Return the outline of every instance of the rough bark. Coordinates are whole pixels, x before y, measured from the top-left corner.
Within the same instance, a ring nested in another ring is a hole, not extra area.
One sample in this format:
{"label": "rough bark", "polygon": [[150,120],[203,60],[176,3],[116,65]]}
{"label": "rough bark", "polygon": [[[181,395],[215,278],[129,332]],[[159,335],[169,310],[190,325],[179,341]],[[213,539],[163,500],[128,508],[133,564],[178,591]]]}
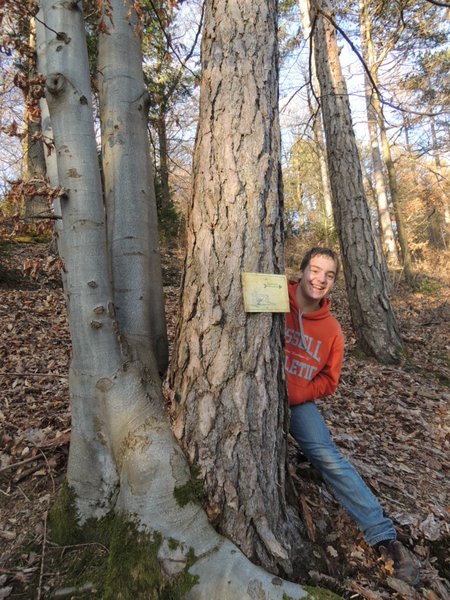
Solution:
{"label": "rough bark", "polygon": [[[326,238],[334,229],[334,223],[332,202],[332,198],[328,168],[323,128],[321,118],[318,112],[318,108],[314,112],[309,93],[308,96],[308,103],[311,115],[313,118],[313,134],[319,158],[321,180],[326,223],[325,222]],[[312,55],[310,63],[311,67],[311,86],[316,98],[320,95],[315,62],[313,58],[314,54],[314,41],[312,36],[309,4],[304,2],[299,2],[300,13],[301,17],[303,30],[305,39],[309,39],[310,49]]]}
{"label": "rough bark", "polygon": [[[393,266],[398,266],[399,260],[394,233],[388,204],[388,200],[384,177],[382,161],[378,139],[377,117],[372,98],[375,93],[368,76],[366,72],[364,78],[366,107],[372,162],[379,219],[381,239],[388,263]],[[361,40],[362,54],[368,68],[372,70],[374,62],[374,55],[371,37],[371,29],[367,9],[367,4],[366,0],[360,0],[359,5],[360,33]]]}
{"label": "rough bark", "polygon": [[397,323],[389,300],[386,272],[377,256],[368,207],[363,184],[362,173],[353,128],[346,84],[341,70],[335,29],[325,15],[330,13],[329,3],[323,0],[313,5],[311,21],[315,22],[314,36],[316,68],[321,90],[321,102],[327,145],[327,152],[336,224],[339,236],[345,277],[353,325],[359,344],[363,351],[386,363],[398,362],[402,344]]}
{"label": "rough bark", "polygon": [[[73,354],[69,382],[72,412],[72,433],[69,460],[68,481],[75,495],[79,523],[114,512],[127,515],[148,532],[158,532],[164,540],[157,555],[162,569],[169,576],[186,569],[200,578],[186,596],[190,600],[253,600],[257,597],[279,600],[288,597],[297,599],[310,597],[301,587],[272,576],[249,562],[236,547],[213,530],[200,506],[191,502],[182,507],[175,501],[174,490],[189,480],[189,467],[171,431],[165,412],[158,374],[136,359],[138,353],[123,340],[115,315],[109,266],[105,216],[92,112],[89,74],[81,4],[57,0],[42,0],[40,15],[48,27],[45,47],[47,76],[46,88],[57,153],[59,181],[67,194],[62,204],[63,232],[66,243],[67,297]],[[187,557],[193,551],[197,559],[194,565],[187,567]]]}
{"label": "rough bark", "polygon": [[153,178],[150,163],[150,149],[147,130],[148,97],[143,78],[140,39],[137,33],[137,22],[133,12],[129,15],[129,2],[116,1],[112,3],[114,10],[114,36],[104,32],[99,33],[98,61],[103,171],[105,183],[105,199],[108,216],[108,239],[116,314],[121,330],[144,364],[148,364],[156,355],[159,371],[164,374],[168,361],[168,348],[162,287],[156,205]]}
{"label": "rough bark", "polygon": [[207,3],[202,46],[202,76],[200,102],[200,120],[195,147],[193,193],[188,219],[188,245],[182,294],[182,309],[170,383],[174,393],[175,432],[192,463],[200,468],[208,496],[208,511],[222,532],[232,539],[249,557],[272,569],[280,567],[288,572],[292,570],[292,562],[302,543],[298,520],[286,500],[286,453],[287,411],[282,344],[283,317],[275,314],[246,314],[242,304],[241,272],[283,273],[279,151],[280,139],[277,109],[278,79],[275,0],[258,0],[250,5],[244,0],[229,4],[214,0]]}

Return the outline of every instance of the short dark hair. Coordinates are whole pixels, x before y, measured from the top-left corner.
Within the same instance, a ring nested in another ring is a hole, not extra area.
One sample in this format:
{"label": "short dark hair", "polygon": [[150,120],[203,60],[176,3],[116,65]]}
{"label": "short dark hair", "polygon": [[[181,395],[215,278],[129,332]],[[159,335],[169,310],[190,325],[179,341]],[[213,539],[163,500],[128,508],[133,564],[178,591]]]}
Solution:
{"label": "short dark hair", "polygon": [[340,271],[340,262],[338,256],[336,252],[330,248],[326,247],[313,247],[305,254],[301,262],[300,266],[300,270],[303,271],[307,268],[311,260],[315,256],[326,256],[330,258],[335,261],[336,267],[335,280],[338,276]]}

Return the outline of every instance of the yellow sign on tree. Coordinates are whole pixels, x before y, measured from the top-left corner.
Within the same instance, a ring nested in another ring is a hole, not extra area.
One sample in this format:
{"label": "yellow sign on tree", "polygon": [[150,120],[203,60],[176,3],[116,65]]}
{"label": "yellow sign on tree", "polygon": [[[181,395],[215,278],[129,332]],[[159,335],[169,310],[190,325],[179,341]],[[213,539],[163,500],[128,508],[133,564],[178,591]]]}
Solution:
{"label": "yellow sign on tree", "polygon": [[243,296],[244,300],[244,308],[246,312],[289,312],[289,301],[286,276],[282,275],[258,273],[242,273]]}

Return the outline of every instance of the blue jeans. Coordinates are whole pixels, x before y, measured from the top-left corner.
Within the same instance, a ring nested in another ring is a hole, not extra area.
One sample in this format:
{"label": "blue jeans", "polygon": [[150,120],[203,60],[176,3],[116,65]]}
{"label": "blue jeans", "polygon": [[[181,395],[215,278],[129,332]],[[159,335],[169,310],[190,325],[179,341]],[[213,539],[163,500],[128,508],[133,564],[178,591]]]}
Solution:
{"label": "blue jeans", "polygon": [[377,499],[364,482],[353,466],[339,451],[332,440],[326,424],[323,418],[314,402],[308,402],[303,404],[291,407],[290,431],[304,454],[312,465],[321,475],[337,499],[355,521],[362,533],[367,543],[372,546],[381,541],[396,539],[396,533],[392,521],[384,516],[383,511]]}

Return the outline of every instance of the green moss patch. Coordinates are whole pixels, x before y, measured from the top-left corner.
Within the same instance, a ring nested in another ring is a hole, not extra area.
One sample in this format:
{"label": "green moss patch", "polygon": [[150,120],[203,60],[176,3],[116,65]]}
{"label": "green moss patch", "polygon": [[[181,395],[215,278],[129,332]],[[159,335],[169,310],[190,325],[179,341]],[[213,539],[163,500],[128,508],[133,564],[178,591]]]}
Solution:
{"label": "green moss patch", "polygon": [[308,595],[306,600],[343,600],[343,598],[326,589],[319,587],[303,586]]}
{"label": "green moss patch", "polygon": [[190,502],[197,503],[201,503],[207,498],[204,489],[203,482],[200,476],[200,470],[195,468],[191,469],[192,475],[191,479],[185,484],[174,489],[174,496],[176,501],[180,507],[183,507]]}
{"label": "green moss patch", "polygon": [[[98,521],[89,520],[81,528],[77,522],[78,518],[73,491],[65,484],[49,515],[49,523],[52,541],[60,545],[54,550],[59,552],[59,570],[64,572],[64,577],[58,587],[69,587],[76,586],[80,591],[75,597],[99,598],[107,600],[180,600],[197,582],[198,578],[189,573],[189,569],[196,560],[192,548],[187,554],[185,567],[179,574],[170,577],[165,574],[158,559],[158,552],[163,542],[163,537],[159,533],[150,534],[141,530],[130,518],[124,515],[110,515]],[[170,539],[166,543],[171,550],[178,548],[179,544],[176,540]],[[82,592],[83,586],[88,591]]]}

